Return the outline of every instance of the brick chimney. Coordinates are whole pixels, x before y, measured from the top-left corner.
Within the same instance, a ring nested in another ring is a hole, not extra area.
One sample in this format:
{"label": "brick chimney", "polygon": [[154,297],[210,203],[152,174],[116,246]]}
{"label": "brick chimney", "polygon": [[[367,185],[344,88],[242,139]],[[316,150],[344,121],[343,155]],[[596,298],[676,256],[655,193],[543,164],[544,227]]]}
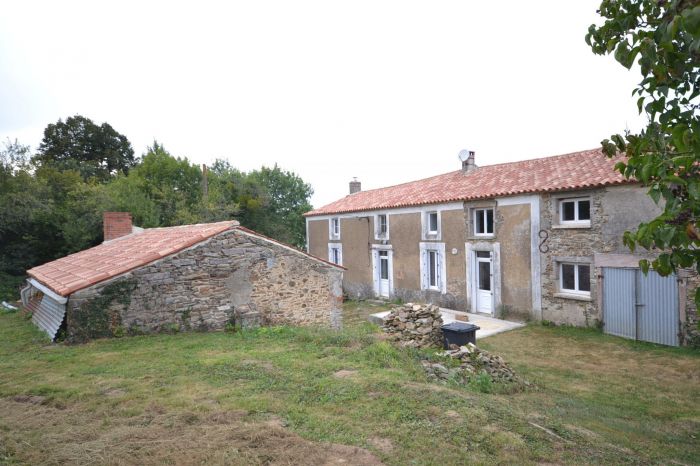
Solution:
{"label": "brick chimney", "polygon": [[103,221],[104,241],[109,241],[132,233],[132,218],[130,212],[103,212]]}
{"label": "brick chimney", "polygon": [[352,181],[350,181],[349,186],[349,193],[352,194],[356,193],[361,191],[361,182],[356,179],[358,178],[354,177]]}

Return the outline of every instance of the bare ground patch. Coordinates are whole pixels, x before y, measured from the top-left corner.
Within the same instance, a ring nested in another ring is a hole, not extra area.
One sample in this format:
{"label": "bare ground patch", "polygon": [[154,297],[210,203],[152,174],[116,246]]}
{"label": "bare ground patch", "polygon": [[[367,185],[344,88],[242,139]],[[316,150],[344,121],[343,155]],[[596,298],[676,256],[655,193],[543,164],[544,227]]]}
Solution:
{"label": "bare ground patch", "polygon": [[218,411],[202,417],[188,412],[169,413],[159,410],[147,410],[143,415],[121,418],[105,413],[87,412],[73,406],[62,410],[24,400],[20,401],[11,398],[0,400],[0,443],[9,455],[22,463],[37,464],[108,464],[112,465],[131,464],[257,464],[280,465],[307,464],[332,465],[336,464],[375,465],[383,464],[371,452],[357,447],[308,441],[284,428],[280,422],[248,422],[246,411]]}

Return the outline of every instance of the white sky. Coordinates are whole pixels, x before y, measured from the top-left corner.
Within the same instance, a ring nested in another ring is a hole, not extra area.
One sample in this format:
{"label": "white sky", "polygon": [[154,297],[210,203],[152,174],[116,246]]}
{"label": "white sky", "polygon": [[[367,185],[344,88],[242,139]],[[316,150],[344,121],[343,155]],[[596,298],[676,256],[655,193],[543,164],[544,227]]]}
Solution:
{"label": "white sky", "polygon": [[359,177],[364,190],[386,186],[459,169],[458,152],[464,148],[475,150],[477,164],[483,165],[565,153],[598,147],[600,140],[627,127],[635,131],[642,125],[631,92],[640,76],[619,66],[612,57],[594,56],[583,39],[590,23],[599,21],[595,12],[600,0],[421,1],[356,1],[136,2],[40,2],[20,0],[3,3],[0,15],[0,139],[11,138],[37,148],[46,125],[75,114],[110,124],[129,139],[139,156],[155,138],[173,154],[204,164],[223,157],[245,171],[276,163],[298,174],[316,190],[311,202],[317,207],[346,195],[351,177]]}

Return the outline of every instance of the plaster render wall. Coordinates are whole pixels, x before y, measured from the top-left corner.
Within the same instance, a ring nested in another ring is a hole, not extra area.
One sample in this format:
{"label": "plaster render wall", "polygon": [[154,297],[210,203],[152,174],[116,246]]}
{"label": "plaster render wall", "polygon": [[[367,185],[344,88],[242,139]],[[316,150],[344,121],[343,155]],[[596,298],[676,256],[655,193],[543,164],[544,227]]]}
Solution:
{"label": "plaster render wall", "polygon": [[105,310],[110,320],[110,326],[136,330],[140,332],[157,332],[176,326],[182,329],[221,330],[230,322],[245,326],[264,324],[320,325],[337,327],[341,326],[342,286],[342,270],[270,241],[232,229],[182,252],[134,270],[118,278],[74,293],[69,297],[66,319],[69,337],[80,332],[78,315],[99,299],[107,287],[120,280],[133,283],[132,291],[125,301],[115,300]]}
{"label": "plaster render wall", "polygon": [[309,246],[309,253],[320,258],[328,259],[329,226],[329,220],[325,219],[326,220],[308,220],[307,227],[308,234],[307,243]]}
{"label": "plaster render wall", "polygon": [[498,206],[496,213],[496,221],[497,239],[500,243],[501,297],[501,303],[516,312],[528,314],[532,311],[531,239],[531,226],[530,213],[531,209],[529,204],[519,204],[515,205]]}
{"label": "plaster render wall", "polygon": [[659,215],[663,211],[662,207],[654,203],[652,199],[646,194],[646,189],[635,185],[625,185],[605,188],[601,199],[603,220],[601,231],[603,241],[610,250],[604,252],[625,253],[630,254],[629,249],[623,244],[622,239],[624,232],[638,226],[640,222],[649,220]]}
{"label": "plaster render wall", "polygon": [[373,220],[371,216],[360,216],[356,217],[341,218],[341,239],[343,251],[343,265],[347,270],[344,275],[343,285],[350,297],[369,297],[372,293],[372,265],[369,247],[370,238],[373,238]]}
{"label": "plaster render wall", "polygon": [[419,243],[421,240],[421,213],[410,213],[408,214],[397,214],[389,216],[390,232],[390,238],[389,242],[392,246],[393,254],[394,290],[411,290],[420,291],[420,258]]}

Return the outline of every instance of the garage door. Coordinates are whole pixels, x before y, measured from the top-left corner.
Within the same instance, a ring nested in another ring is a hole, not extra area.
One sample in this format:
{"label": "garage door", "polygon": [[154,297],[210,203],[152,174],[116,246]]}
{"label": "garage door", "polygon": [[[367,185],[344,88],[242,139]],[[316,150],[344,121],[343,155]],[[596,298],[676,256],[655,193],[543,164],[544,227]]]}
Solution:
{"label": "garage door", "polygon": [[664,278],[651,270],[646,276],[638,269],[610,268],[606,266],[603,270],[603,310],[604,332],[610,334],[632,339],[674,346],[679,346],[679,309],[678,286],[675,274]]}

